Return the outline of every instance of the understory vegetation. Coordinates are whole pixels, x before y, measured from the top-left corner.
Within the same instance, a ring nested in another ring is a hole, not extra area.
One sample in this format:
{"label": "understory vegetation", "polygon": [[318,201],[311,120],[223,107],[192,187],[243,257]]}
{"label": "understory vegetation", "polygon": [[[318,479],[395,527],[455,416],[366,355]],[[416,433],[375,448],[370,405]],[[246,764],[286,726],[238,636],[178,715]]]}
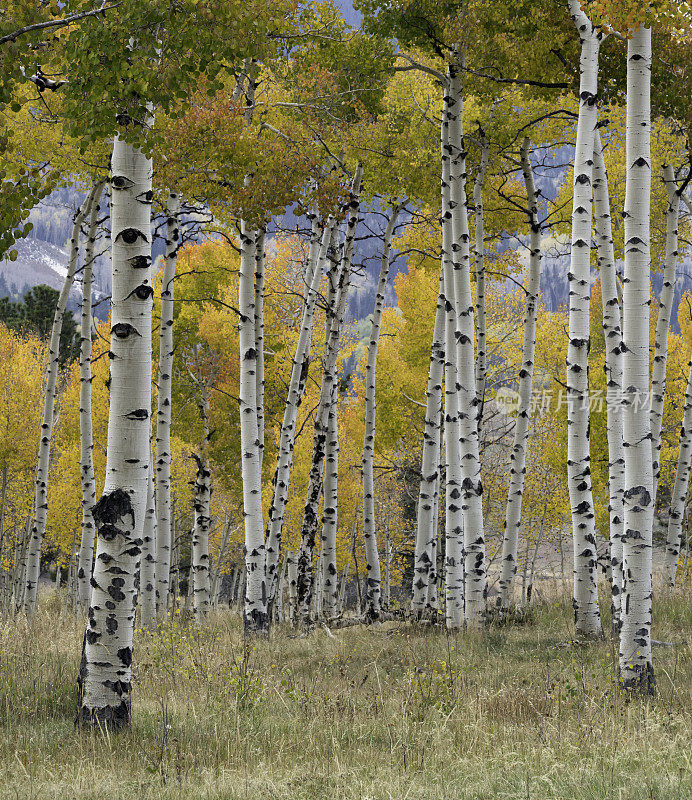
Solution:
{"label": "understory vegetation", "polygon": [[34,619],[3,619],[0,637],[0,798],[76,798],[86,800],[234,798],[517,798],[570,800],[692,798],[692,603],[688,591],[659,592],[654,603],[653,634],[656,650],[658,692],[656,698],[632,696],[617,687],[617,646],[608,639],[585,646],[574,642],[571,597],[555,583],[545,604],[534,607],[526,618],[479,633],[447,634],[442,630],[391,622],[375,627],[320,628],[306,637],[285,626],[275,626],[268,638],[244,639],[241,618],[226,610],[213,613],[204,628],[177,616],[149,632],[136,629],[133,689],[136,705],[131,727],[115,736],[92,729],[87,735],[75,729],[76,683],[83,624],[71,614],[63,614],[62,594],[44,591]]}

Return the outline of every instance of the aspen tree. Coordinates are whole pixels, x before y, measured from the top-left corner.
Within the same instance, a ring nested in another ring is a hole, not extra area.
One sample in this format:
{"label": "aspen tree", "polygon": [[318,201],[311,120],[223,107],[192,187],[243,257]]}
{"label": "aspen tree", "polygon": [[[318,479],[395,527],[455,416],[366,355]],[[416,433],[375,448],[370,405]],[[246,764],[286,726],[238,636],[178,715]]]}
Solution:
{"label": "aspen tree", "polygon": [[478,402],[478,425],[481,425],[484,405],[487,374],[487,351],[485,284],[484,210],[482,195],[485,178],[489,164],[490,146],[485,132],[481,130],[481,157],[474,185],[474,227],[475,241],[474,254],[476,285],[476,392]]}
{"label": "aspen tree", "polygon": [[[362,166],[359,162],[352,178],[349,200],[346,231],[340,264],[330,271],[330,290],[333,302],[328,302],[327,335],[322,382],[315,419],[313,438],[313,453],[306,500],[301,527],[301,542],[297,558],[297,592],[298,616],[302,624],[309,624],[309,611],[312,594],[312,565],[317,526],[317,510],[322,488],[322,477],[328,426],[328,416],[332,392],[337,380],[337,364],[343,321],[351,278],[352,263],[356,230],[359,218],[359,203],[362,175]],[[338,278],[335,283],[334,278],[338,273]]]}
{"label": "aspen tree", "polygon": [[368,347],[365,375],[365,408],[364,439],[362,461],[363,509],[363,526],[367,573],[366,578],[365,617],[367,621],[375,621],[379,618],[381,607],[381,573],[376,534],[374,498],[374,467],[377,353],[387,280],[389,275],[392,239],[402,204],[394,204],[384,232],[381,263]]}
{"label": "aspen tree", "polygon": [[155,576],[157,531],[155,485],[153,467],[149,473],[146,510],[142,539],[142,547],[139,576],[140,616],[142,629],[150,630],[155,626],[157,609],[156,596],[156,580]]}
{"label": "aspen tree", "polygon": [[674,169],[669,164],[663,167],[663,180],[667,189],[668,201],[666,212],[666,234],[664,271],[656,327],[653,366],[651,380],[651,397],[650,420],[652,446],[653,478],[652,504],[655,508],[658,483],[660,475],[661,433],[666,385],[666,375],[668,344],[668,337],[672,307],[676,284],[676,273],[678,253],[678,224],[680,200],[680,193],[676,184]]}
{"label": "aspen tree", "polygon": [[206,387],[201,383],[201,394],[199,408],[204,430],[204,436],[199,455],[193,454],[197,469],[194,491],[194,522],[192,536],[192,555],[191,578],[193,585],[193,606],[195,618],[199,621],[208,613],[211,599],[209,561],[209,533],[211,526],[211,474],[207,453],[210,436],[209,419],[209,401]]}
{"label": "aspen tree", "polygon": [[93,433],[91,399],[92,303],[93,265],[95,258],[95,245],[100,207],[99,203],[105,181],[98,181],[93,188],[93,197],[91,201],[82,275],[82,299],[80,333],[80,471],[82,487],[82,519],[77,578],[78,605],[84,613],[88,610],[90,598],[90,581],[92,571],[95,530],[92,509],[96,501],[96,487],[93,463]]}
{"label": "aspen tree", "polygon": [[329,411],[327,438],[325,446],[324,483],[324,497],[322,547],[320,558],[322,595],[320,605],[327,619],[336,616],[338,600],[338,575],[336,561],[338,511],[338,491],[339,445],[337,421],[338,388],[334,386],[334,391]]}
{"label": "aspen tree", "polygon": [[265,274],[265,246],[266,232],[264,228],[259,228],[256,233],[255,250],[255,297],[254,318],[256,349],[257,353],[256,380],[257,421],[260,452],[260,470],[263,462],[265,432],[264,401],[265,372],[264,361],[264,296]]}
{"label": "aspen tree", "polygon": [[279,440],[279,454],[274,479],[273,494],[266,534],[266,568],[269,597],[272,602],[276,593],[277,570],[281,546],[281,537],[288,495],[290,474],[293,458],[298,410],[304,391],[308,369],[316,300],[334,226],[334,219],[330,216],[322,230],[316,216],[312,214],[312,230],[305,277],[305,292],[300,331],[293,361]]}
{"label": "aspen tree", "polygon": [[597,121],[598,62],[601,34],[585,14],[578,0],[569,0],[570,13],[579,33],[581,47],[580,62],[579,105],[573,176],[573,194],[569,305],[569,334],[566,372],[568,423],[568,442],[567,465],[573,536],[574,570],[573,602],[576,634],[587,637],[602,636],[597,587],[597,558],[595,533],[595,515],[591,485],[589,389],[588,382],[588,355],[590,347],[589,315],[590,297],[590,269],[594,135]]}
{"label": "aspen tree", "polygon": [[461,478],[456,335],[457,329],[455,295],[454,268],[452,249],[453,241],[450,188],[450,149],[449,140],[450,128],[448,118],[449,97],[445,94],[441,132],[441,152],[442,166],[441,189],[442,229],[442,259],[444,278],[445,308],[445,358],[444,373],[445,389],[444,404],[446,469],[445,566],[445,616],[447,628],[451,630],[462,628],[464,617],[463,531],[461,500]]}
{"label": "aspen tree", "polygon": [[49,345],[43,415],[40,435],[35,483],[34,510],[27,550],[24,601],[25,612],[32,614],[36,609],[40,564],[41,548],[46,529],[48,505],[48,477],[57,379],[59,370],[60,344],[60,337],[69,294],[73,284],[78,261],[81,226],[89,211],[89,206],[97,189],[92,185],[92,190],[75,215],[72,231],[67,273],[58,300],[52,325]]}
{"label": "aspen tree", "polygon": [[530,229],[529,258],[529,268],[522,354],[522,363],[519,373],[518,404],[510,466],[510,475],[505,516],[501,568],[499,583],[499,599],[501,611],[506,614],[509,610],[512,598],[512,590],[518,562],[518,535],[520,527],[530,421],[531,397],[533,380],[536,326],[541,269],[541,227],[538,215],[538,200],[530,158],[530,141],[525,137],[521,150],[521,164],[527,193],[528,213]]}
{"label": "aspen tree", "polygon": [[631,32],[627,47],[626,189],[624,215],[625,239],[624,249],[625,271],[623,298],[624,333],[623,396],[623,432],[625,455],[623,562],[624,581],[619,656],[622,683],[627,688],[653,694],[655,687],[651,642],[653,483],[649,405],[650,196],[651,180],[650,126],[651,122],[650,86],[651,72],[651,29],[641,25]]}
{"label": "aspen tree", "polygon": [[172,534],[171,499],[171,429],[172,375],[174,350],[173,331],[174,291],[177,257],[181,242],[180,231],[180,200],[178,194],[169,191],[166,204],[166,246],[161,291],[161,314],[159,336],[158,390],[156,436],[156,508],[157,518],[156,563],[155,571],[158,614],[162,616],[166,614],[168,601]]}
{"label": "aspen tree", "polygon": [[111,161],[111,214],[113,274],[110,355],[110,399],[106,475],[103,494],[93,510],[98,536],[90,606],[80,670],[79,720],[83,724],[97,724],[114,730],[130,723],[132,646],[136,604],[135,570],[140,557],[150,469],[151,347],[151,329],[153,289],[151,283],[151,232],[152,164],[150,158],[135,146],[116,136]]}
{"label": "aspen tree", "polygon": [[255,279],[256,232],[244,221],[240,221],[240,268],[238,288],[239,298],[239,322],[240,374],[239,400],[241,435],[241,455],[245,533],[245,561],[246,577],[244,615],[244,624],[247,632],[265,632],[269,624],[265,570],[265,552],[262,498],[261,458],[257,411],[257,354],[255,332]]}
{"label": "aspen tree", "polygon": [[442,383],[445,361],[444,337],[445,323],[444,273],[441,269],[426,392],[425,425],[422,450],[421,477],[417,514],[411,610],[417,618],[426,610],[430,579],[435,571],[434,552],[437,536],[435,516],[439,500]]}
{"label": "aspen tree", "polygon": [[683,419],[680,434],[679,452],[670,508],[663,568],[663,576],[667,585],[673,587],[675,583],[683,529],[683,523],[692,459],[692,359],[689,364],[688,380],[685,395]]}
{"label": "aspen tree", "polygon": [[620,310],[611,224],[610,205],[607,176],[599,130],[597,127],[594,138],[594,155],[593,178],[595,234],[597,246],[603,313],[603,327],[606,352],[604,366],[606,381],[609,502],[611,587],[611,629],[616,633],[619,629],[623,581],[622,560],[624,467],[624,455],[622,417],[622,394],[623,348]]}
{"label": "aspen tree", "polygon": [[476,395],[474,343],[474,304],[471,289],[471,264],[466,187],[466,157],[463,133],[463,96],[461,74],[463,59],[459,47],[452,49],[452,59],[448,74],[446,115],[448,127],[448,145],[450,165],[450,210],[451,214],[453,274],[455,284],[457,393],[461,476],[461,502],[463,517],[464,603],[464,623],[472,627],[479,627],[484,624],[486,611],[486,582],[485,545],[478,429],[478,410],[479,400]]}

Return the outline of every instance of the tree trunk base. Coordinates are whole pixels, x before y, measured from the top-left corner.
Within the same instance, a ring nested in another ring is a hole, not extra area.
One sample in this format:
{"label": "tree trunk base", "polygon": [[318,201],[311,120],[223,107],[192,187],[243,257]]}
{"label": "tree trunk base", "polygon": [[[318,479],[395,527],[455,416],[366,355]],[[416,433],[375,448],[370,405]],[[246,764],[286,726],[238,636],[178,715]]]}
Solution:
{"label": "tree trunk base", "polygon": [[620,676],[620,686],[632,696],[647,696],[652,697],[656,695],[656,685],[653,665],[650,661],[634,670],[628,670],[628,674],[626,677]]}

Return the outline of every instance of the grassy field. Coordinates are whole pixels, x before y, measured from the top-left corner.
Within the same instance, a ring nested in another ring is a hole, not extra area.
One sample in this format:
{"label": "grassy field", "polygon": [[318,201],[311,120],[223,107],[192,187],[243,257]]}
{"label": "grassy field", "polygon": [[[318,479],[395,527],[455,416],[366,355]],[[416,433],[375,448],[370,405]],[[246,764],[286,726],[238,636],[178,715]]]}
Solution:
{"label": "grassy field", "polygon": [[0,631],[0,797],[25,799],[76,798],[92,800],[264,798],[397,798],[482,798],[639,800],[692,798],[692,650],[692,602],[689,592],[656,602],[654,638],[681,644],[654,650],[659,692],[657,699],[627,701],[615,687],[612,644],[571,645],[571,611],[567,600],[543,606],[522,624],[456,636],[389,622],[376,630],[350,628],[298,638],[288,629],[276,629],[268,640],[245,643],[237,616],[216,614],[203,630],[173,622],[152,634],[137,633],[133,727],[117,736],[75,732],[76,677],[83,626],[72,618],[61,619],[57,598],[46,597],[38,617],[32,621],[4,619]]}

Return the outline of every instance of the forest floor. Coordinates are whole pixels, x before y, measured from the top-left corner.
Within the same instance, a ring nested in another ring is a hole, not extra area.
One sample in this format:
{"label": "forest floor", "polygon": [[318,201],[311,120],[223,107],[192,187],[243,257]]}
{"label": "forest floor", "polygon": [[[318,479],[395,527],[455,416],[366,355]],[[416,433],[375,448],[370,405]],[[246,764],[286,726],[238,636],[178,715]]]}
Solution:
{"label": "forest floor", "polygon": [[655,603],[654,639],[675,644],[654,649],[659,695],[654,699],[628,699],[618,688],[614,665],[617,656],[609,639],[591,645],[572,643],[570,599],[562,597],[535,609],[523,623],[457,636],[390,622],[377,629],[346,628],[329,632],[323,628],[302,639],[281,626],[266,640],[244,642],[239,617],[229,612],[215,614],[203,629],[176,620],[151,633],[136,633],[133,727],[117,735],[75,731],[76,681],[83,627],[79,621],[62,615],[59,597],[46,591],[34,621],[0,619],[0,798],[104,800],[267,798],[365,800],[479,799],[492,800],[679,800],[692,795],[692,599],[689,587]]}

